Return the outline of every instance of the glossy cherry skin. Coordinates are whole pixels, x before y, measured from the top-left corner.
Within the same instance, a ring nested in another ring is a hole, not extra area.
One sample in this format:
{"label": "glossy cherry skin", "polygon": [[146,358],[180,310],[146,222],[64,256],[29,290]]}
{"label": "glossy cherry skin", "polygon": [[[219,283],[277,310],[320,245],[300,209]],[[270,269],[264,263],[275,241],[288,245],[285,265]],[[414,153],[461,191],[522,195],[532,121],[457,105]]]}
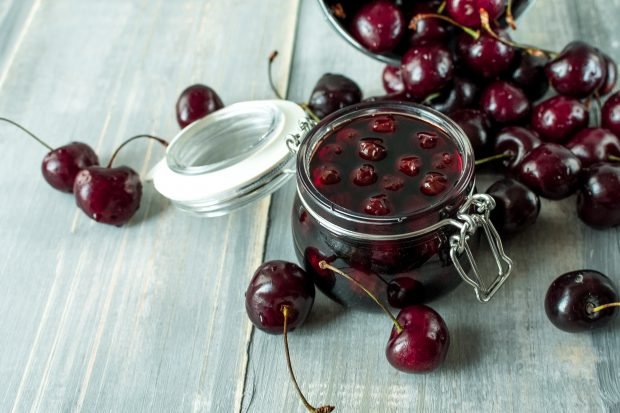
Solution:
{"label": "glossy cherry skin", "polygon": [[396,67],[388,65],[386,65],[382,73],[382,83],[385,91],[389,94],[398,93],[402,93],[405,89],[403,81],[401,75],[401,71],[400,67]]}
{"label": "glossy cherry skin", "polygon": [[180,127],[183,128],[215,111],[225,106],[218,94],[210,87],[200,84],[195,84],[185,89],[178,98],[176,105],[176,111],[177,121]]}
{"label": "glossy cherry skin", "polygon": [[593,270],[580,270],[566,273],[558,277],[548,288],[545,298],[545,310],[548,318],[559,329],[569,332],[579,332],[592,330],[606,325],[617,316],[617,307],[612,307],[596,312],[591,311],[600,305],[615,302],[619,299],[617,291],[610,279],[601,273]]}
{"label": "glossy cherry skin", "polygon": [[92,166],[98,165],[99,163],[97,155],[89,145],[79,142],[73,142],[69,144],[62,146],[51,151],[45,156],[42,162],[42,173],[46,181],[53,187],[61,191],[71,193],[73,189],[75,179],[80,170]]}
{"label": "glossy cherry skin", "polygon": [[420,45],[409,49],[402,58],[401,65],[401,72],[406,90],[413,98],[419,99],[423,99],[432,94],[441,91],[441,89],[448,85],[453,76],[454,68],[451,54],[445,47],[437,45]]}
{"label": "glossy cherry skin", "polygon": [[522,123],[530,113],[530,103],[527,97],[523,91],[517,87],[505,81],[496,81],[489,84],[482,93],[480,101],[480,106],[489,116],[491,120],[501,125]]}
{"label": "glossy cherry skin", "polygon": [[581,161],[583,167],[587,167],[595,163],[609,161],[610,155],[620,157],[620,139],[608,130],[601,128],[586,128],[577,133],[565,146],[571,150]]}
{"label": "glossy cherry skin", "polygon": [[309,100],[308,105],[313,112],[320,118],[322,118],[337,110],[360,102],[362,98],[362,93],[357,83],[343,75],[337,74],[326,73],[318,81],[313,90]]}
{"label": "glossy cherry skin", "polygon": [[502,154],[506,153],[512,156],[503,162],[509,170],[513,170],[519,166],[525,156],[535,148],[542,144],[542,142],[536,133],[523,127],[515,126],[503,128],[496,137],[495,148],[495,154]]}
{"label": "glossy cherry skin", "polygon": [[489,14],[489,21],[495,21],[504,12],[506,5],[506,0],[447,0],[446,5],[446,10],[449,16],[457,22],[465,26],[473,28],[479,28],[481,24],[480,15],[480,9],[484,9]]}
{"label": "glossy cherry skin", "polygon": [[270,261],[260,265],[254,274],[246,291],[245,298],[246,312],[252,323],[259,329],[271,334],[283,334],[284,318],[281,308],[286,305],[290,310],[287,320],[287,330],[291,331],[303,324],[310,312],[314,302],[315,294],[315,288],[312,280],[303,269],[293,263],[282,261]]}
{"label": "glossy cherry skin", "polygon": [[448,114],[460,109],[472,107],[477,103],[479,92],[479,87],[477,83],[467,77],[459,76],[455,76],[455,77],[449,86],[441,92],[439,96],[429,100],[426,104],[430,107],[443,113]]}
{"label": "glossy cherry skin", "polygon": [[540,211],[540,199],[536,194],[524,185],[513,179],[505,178],[496,182],[488,188],[486,192],[493,197],[496,203],[496,207],[491,211],[491,219],[496,229],[502,234],[514,234],[535,223]]}
{"label": "glossy cherry skin", "polygon": [[539,134],[540,138],[544,141],[559,143],[563,143],[573,135],[582,129],[587,127],[589,120],[589,113],[585,106],[579,100],[559,95],[541,102],[533,108],[531,122],[531,128]]}
{"label": "glossy cherry skin", "polygon": [[596,49],[584,42],[578,41],[573,41],[566,46],[559,55],[547,65],[546,69],[547,75],[553,88],[560,94],[567,96],[578,98],[584,98],[591,95],[600,88],[604,86],[607,74],[607,63],[600,53]]}
{"label": "glossy cherry skin", "polygon": [[[410,46],[415,46],[423,44],[442,43],[449,39],[450,33],[450,27],[448,23],[439,19],[433,18],[418,19],[415,29],[411,29],[408,36]],[[436,13],[438,7],[437,3],[430,1],[432,2],[417,2],[412,5],[411,14],[413,16],[423,13]]]}
{"label": "glossy cherry skin", "polygon": [[98,222],[117,226],[121,226],[128,222],[139,208],[142,194],[142,186],[139,175],[133,169],[124,166],[111,168],[106,168],[98,166],[91,166],[80,171],[76,177],[73,190],[78,207],[84,211],[89,217]]}
{"label": "glossy cherry skin", "polygon": [[490,120],[484,112],[476,109],[461,109],[450,114],[450,118],[461,127],[469,139],[474,150],[475,157],[479,159],[489,155],[491,140],[491,130],[492,126]]}
{"label": "glossy cherry skin", "polygon": [[[461,60],[470,71],[486,79],[493,79],[506,72],[510,69],[515,58],[516,53],[514,48],[503,43],[491,36],[485,33],[481,34],[477,40],[465,33],[461,33],[457,39],[457,51]],[[509,36],[503,31],[499,31],[500,37],[509,40]]]}
{"label": "glossy cherry skin", "polygon": [[526,155],[522,162],[517,168],[517,179],[526,185],[536,193],[541,196],[546,198],[555,200],[565,198],[571,195],[577,188],[579,175],[581,171],[581,163],[577,157],[568,149],[560,145],[552,143],[543,143]]}
{"label": "glossy cherry skin", "polygon": [[620,91],[619,91],[609,96],[602,108],[601,113],[601,122],[603,127],[609,130],[617,136],[620,137]]}
{"label": "glossy cherry skin", "polygon": [[545,67],[549,60],[545,57],[534,56],[528,53],[523,52],[514,59],[518,59],[518,64],[511,74],[510,79],[515,85],[521,88],[531,101],[535,101],[543,97],[549,89],[549,81],[545,72]]}
{"label": "glossy cherry skin", "polygon": [[445,360],[450,344],[450,337],[448,329],[442,317],[432,309],[424,305],[414,305],[403,309],[399,312],[397,319],[403,330],[399,333],[394,325],[386,349],[386,356],[389,362],[394,368],[407,373],[426,373],[437,369]]}
{"label": "glossy cherry skin", "polygon": [[402,12],[399,7],[387,0],[376,0],[362,6],[352,19],[350,29],[352,36],[362,45],[371,52],[378,53],[388,52],[397,46],[405,31],[406,25]]}
{"label": "glossy cherry skin", "polygon": [[620,225],[620,164],[602,163],[598,163],[588,168],[586,179],[578,193],[577,204],[577,212],[580,219],[589,226],[599,229],[614,227]]}
{"label": "glossy cherry skin", "polygon": [[424,297],[423,286],[420,282],[410,277],[397,277],[389,282],[387,288],[387,295],[388,303],[393,307],[401,309],[412,305],[421,303]]}
{"label": "glossy cherry skin", "polygon": [[601,56],[602,56],[606,64],[606,76],[602,86],[600,87],[598,91],[600,95],[605,95],[611,92],[614,88],[617,82],[618,74],[618,68],[616,62],[611,57],[606,54],[601,52]]}

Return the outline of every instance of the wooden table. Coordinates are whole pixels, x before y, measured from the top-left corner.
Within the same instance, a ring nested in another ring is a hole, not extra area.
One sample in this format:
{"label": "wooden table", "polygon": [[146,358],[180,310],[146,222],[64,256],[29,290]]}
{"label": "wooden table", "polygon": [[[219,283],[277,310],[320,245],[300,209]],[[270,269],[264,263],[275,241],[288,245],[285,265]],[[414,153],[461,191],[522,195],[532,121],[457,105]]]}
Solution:
{"label": "wooden table", "polygon": [[[199,219],[179,213],[147,183],[141,209],[128,226],[117,228],[94,223],[77,210],[72,196],[55,192],[44,182],[39,171],[44,149],[4,123],[0,131],[0,412],[152,412],[193,411],[216,412],[299,412],[303,410],[287,377],[281,337],[256,332],[245,315],[244,290],[255,268],[265,259],[295,259],[288,220],[294,187],[291,183],[271,198],[218,219]],[[148,132],[171,138],[178,132],[173,106],[182,88],[198,81],[214,86],[226,103],[272,97],[266,78],[266,58],[273,48],[281,53],[275,69],[278,87],[294,100],[303,101],[322,72],[341,72],[357,80],[368,96],[381,93],[379,64],[349,47],[325,22],[314,0],[199,1],[195,0],[3,0],[0,4],[0,113],[26,125],[56,147],[75,139],[91,144],[105,161],[120,142],[134,134]],[[506,244],[517,265],[513,277],[489,305],[478,304],[466,285],[433,304],[449,325],[453,341],[445,367],[433,374],[418,376],[401,374],[388,365],[383,352],[391,326],[382,314],[345,310],[319,295],[306,327],[290,335],[291,351],[301,385],[312,403],[330,402],[345,412],[515,412],[620,411],[620,324],[592,334],[570,335],[553,328],[543,312],[543,298],[550,281],[564,271],[589,267],[605,272],[620,284],[619,230],[593,231],[577,221],[573,198],[562,202],[545,202],[537,225]],[[518,39],[556,50],[574,38],[592,42],[620,61],[620,0],[540,0],[519,23]],[[151,143],[136,143],[118,158],[144,174],[162,155],[162,149]]]}

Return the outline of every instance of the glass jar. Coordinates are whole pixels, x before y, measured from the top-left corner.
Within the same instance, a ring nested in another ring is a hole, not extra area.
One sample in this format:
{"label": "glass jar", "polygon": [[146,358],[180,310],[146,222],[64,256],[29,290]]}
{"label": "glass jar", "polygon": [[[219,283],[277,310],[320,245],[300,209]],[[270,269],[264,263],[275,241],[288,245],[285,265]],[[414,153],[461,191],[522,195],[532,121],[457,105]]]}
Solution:
{"label": "glass jar", "polygon": [[[297,194],[293,204],[292,230],[295,247],[300,260],[312,275],[317,285],[325,294],[342,303],[352,304],[369,302],[358,289],[328,270],[320,270],[319,263],[323,260],[347,272],[394,305],[409,294],[416,294],[416,301],[429,301],[451,290],[463,280],[474,287],[478,300],[487,302],[509,275],[512,264],[503,251],[499,237],[489,220],[489,212],[495,206],[491,196],[475,193],[474,161],[472,148],[463,131],[447,117],[426,107],[404,102],[372,102],[355,105],[336,112],[315,125],[295,103],[277,100],[236,103],[224,108],[186,127],[170,143],[165,157],[150,173],[157,191],[171,200],[177,208],[195,215],[209,217],[223,215],[272,193],[291,177],[296,176]],[[347,210],[328,200],[313,185],[309,172],[310,159],[321,139],[341,125],[358,117],[379,114],[403,115],[424,122],[441,131],[456,145],[461,156],[462,168],[458,180],[437,203],[402,216],[372,217]],[[497,276],[490,282],[481,277],[474,259],[479,233],[485,235],[497,265]]]}

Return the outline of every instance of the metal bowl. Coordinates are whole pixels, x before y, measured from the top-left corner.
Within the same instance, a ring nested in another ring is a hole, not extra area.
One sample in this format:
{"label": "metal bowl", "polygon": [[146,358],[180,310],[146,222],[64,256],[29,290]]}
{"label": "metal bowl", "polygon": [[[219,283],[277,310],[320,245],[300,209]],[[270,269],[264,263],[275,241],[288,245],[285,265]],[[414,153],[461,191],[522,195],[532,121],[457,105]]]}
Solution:
{"label": "metal bowl", "polygon": [[[340,20],[334,16],[331,10],[331,6],[340,2],[337,0],[317,0],[325,16],[334,30],[351,45],[355,48],[368,56],[387,64],[394,66],[400,65],[402,53],[393,52],[381,53],[375,53],[370,51],[360,44],[349,32],[346,27],[348,20]],[[534,0],[513,0],[512,10],[514,18],[517,19],[524,13],[526,9],[530,7]]]}

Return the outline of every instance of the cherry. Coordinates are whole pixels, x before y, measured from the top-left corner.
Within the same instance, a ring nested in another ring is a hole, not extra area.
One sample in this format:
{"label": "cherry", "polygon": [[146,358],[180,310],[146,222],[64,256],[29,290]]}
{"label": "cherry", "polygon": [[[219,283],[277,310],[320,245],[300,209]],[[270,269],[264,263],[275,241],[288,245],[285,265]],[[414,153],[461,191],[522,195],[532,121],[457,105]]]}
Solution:
{"label": "cherry", "polygon": [[431,196],[435,196],[443,192],[448,186],[448,181],[445,175],[437,172],[428,172],[424,177],[422,181],[420,186],[420,190],[425,194]]}
{"label": "cherry", "polygon": [[580,219],[589,226],[600,229],[612,227],[620,225],[620,164],[600,163],[592,166],[588,169],[585,181],[578,193],[577,204],[577,212]]}
{"label": "cherry", "polygon": [[371,165],[365,164],[354,170],[353,175],[353,181],[356,185],[361,186],[367,186],[372,184],[377,181],[377,175],[373,166]]}
{"label": "cherry", "polygon": [[281,334],[283,330],[284,319],[281,309],[286,304],[291,310],[288,321],[290,332],[301,325],[310,313],[315,297],[315,288],[311,278],[307,275],[305,271],[295,264],[283,261],[270,261],[260,265],[253,276],[245,294],[246,311],[252,323],[261,330],[271,334]]}
{"label": "cherry", "polygon": [[500,154],[509,154],[511,157],[504,161],[505,166],[511,171],[518,167],[526,155],[542,143],[536,133],[528,129],[517,126],[503,128],[496,138],[495,149],[495,153]]}
{"label": "cherry", "polygon": [[442,91],[439,95],[431,99],[427,99],[424,103],[430,107],[443,113],[448,114],[459,109],[471,107],[477,103],[479,92],[479,85],[467,77],[457,75],[449,86]]}
{"label": "cherry", "polygon": [[480,104],[481,108],[488,114],[491,119],[499,124],[513,124],[521,122],[529,116],[530,108],[530,104],[524,92],[516,86],[504,81],[494,81],[487,86],[482,94]]}
{"label": "cherry", "polygon": [[308,103],[308,106],[317,117],[322,118],[337,110],[360,102],[362,98],[362,93],[357,83],[343,75],[337,74],[325,73],[318,81],[313,90]]}
{"label": "cherry", "polygon": [[386,65],[382,73],[382,83],[385,91],[389,94],[399,93],[403,92],[405,88],[401,75],[401,71],[400,67],[390,66],[392,65]]}
{"label": "cherry", "polygon": [[420,173],[420,168],[422,164],[421,159],[417,156],[406,156],[399,159],[398,166],[399,170],[403,173],[411,177],[416,176]]}
{"label": "cherry", "polygon": [[558,56],[547,65],[546,69],[547,75],[553,88],[560,94],[577,98],[584,98],[589,96],[600,88],[604,86],[607,74],[607,63],[600,53],[596,49],[584,42],[578,41],[573,41],[566,46]]}
{"label": "cherry", "polygon": [[446,0],[446,8],[447,14],[459,24],[472,28],[477,28],[481,27],[480,12],[481,9],[485,10],[488,14],[491,21],[495,20],[500,17],[504,11],[506,6],[506,0]]}
{"label": "cherry", "polygon": [[440,141],[439,137],[436,133],[428,131],[429,132],[419,132],[416,134],[418,138],[419,142],[421,148],[426,149],[431,149],[436,147]]}
{"label": "cherry", "polygon": [[374,161],[378,161],[384,159],[387,155],[387,151],[384,145],[382,139],[374,138],[363,138],[359,144],[359,156],[366,160]]}
{"label": "cherry", "polygon": [[[422,18],[417,21],[415,27],[410,31],[409,38],[409,42],[410,46],[415,46],[423,44],[441,43],[449,39],[450,31],[450,26],[442,20],[430,17],[432,18]],[[432,2],[419,2],[413,4],[411,10],[411,14],[415,15],[423,13],[434,13],[437,9],[436,3]]]}
{"label": "cherry", "polygon": [[557,143],[563,143],[578,131],[588,126],[589,118],[589,113],[585,106],[578,100],[560,95],[558,95],[539,103],[532,111],[531,128],[538,133],[542,140]]}
{"label": "cherry", "polygon": [[385,190],[394,191],[398,191],[404,187],[404,179],[400,177],[392,175],[385,175],[383,178],[382,182],[382,186]]}
{"label": "cherry", "polygon": [[418,304],[422,301],[424,296],[423,289],[423,285],[418,281],[410,277],[397,277],[389,282],[387,288],[387,298],[388,302],[392,307],[399,308],[403,308],[411,305]]}
{"label": "cherry", "polygon": [[564,331],[571,332],[587,331],[605,326],[616,316],[618,311],[615,307],[599,308],[607,304],[618,302],[618,294],[616,289],[609,278],[597,271],[591,270],[580,270],[566,273],[561,275],[551,283],[545,297],[545,310],[548,318],[556,327]]}
{"label": "cherry", "polygon": [[612,58],[606,54],[601,52],[601,56],[602,56],[606,64],[606,76],[602,86],[600,87],[598,91],[600,95],[605,95],[611,92],[614,88],[616,84],[618,76],[618,70],[616,62]]}
{"label": "cherry", "polygon": [[[504,43],[487,33],[483,33],[476,39],[465,33],[461,33],[457,39],[457,51],[460,58],[470,71],[486,79],[492,79],[506,72],[511,68],[516,53],[514,48]],[[503,39],[509,40],[510,39],[507,33],[503,31],[498,31],[498,36]]]}
{"label": "cherry", "polygon": [[545,67],[549,60],[546,56],[536,56],[522,51],[518,56],[518,65],[511,74],[510,79],[516,86],[520,87],[531,101],[535,101],[543,97],[546,93],[549,87],[549,81],[545,72]]}
{"label": "cherry", "polygon": [[491,213],[491,219],[496,229],[503,234],[509,234],[518,232],[526,227],[535,223],[540,211],[540,199],[536,194],[524,185],[512,179],[506,178],[496,182],[487,189],[486,193],[492,196],[496,202],[496,206]]}
{"label": "cherry", "polygon": [[386,356],[391,365],[395,368],[408,373],[425,373],[435,370],[444,362],[449,348],[450,338],[447,326],[441,316],[427,305],[414,305],[402,309],[397,316],[397,320],[402,327],[402,332],[393,327],[386,349]]}
{"label": "cherry", "polygon": [[327,144],[318,149],[318,156],[322,161],[327,162],[332,161],[336,158],[343,153],[343,147],[338,144]]}
{"label": "cherry", "polygon": [[461,127],[471,142],[474,152],[476,158],[482,158],[488,155],[490,151],[491,135],[491,130],[492,126],[490,120],[484,112],[476,109],[461,109],[450,114],[450,118]]}
{"label": "cherry", "polygon": [[336,136],[336,141],[340,143],[342,146],[346,146],[355,143],[357,138],[360,136],[360,132],[356,129],[348,127],[345,127],[337,131]]}
{"label": "cherry", "polygon": [[381,216],[390,214],[391,210],[390,204],[388,199],[386,195],[380,194],[381,195],[376,195],[369,198],[365,201],[364,212],[370,215]]}
{"label": "cherry", "polygon": [[373,118],[370,124],[371,130],[378,133],[391,133],[395,131],[396,127],[396,122],[393,116],[389,115],[384,115],[380,116],[373,117]]}
{"label": "cherry", "polygon": [[389,51],[395,48],[398,44],[404,33],[406,27],[402,11],[394,4],[388,0],[376,0],[362,6],[352,19],[350,29],[352,36],[362,45],[371,52],[377,53],[381,53]]}
{"label": "cherry", "polygon": [[601,122],[603,127],[608,129],[617,136],[620,136],[620,91],[618,91],[613,94],[609,96],[602,108],[601,113]]}
{"label": "cherry", "polygon": [[570,196],[577,188],[579,174],[581,171],[581,162],[571,151],[560,145],[552,143],[544,143],[531,151],[523,160],[517,168],[517,178],[536,193],[543,197],[556,200]]}
{"label": "cherry", "polygon": [[406,90],[414,99],[423,99],[434,93],[438,92],[447,85],[448,85],[453,76],[454,67],[450,52],[445,47],[433,44],[434,45],[421,45],[410,48],[404,55],[401,62],[401,73]]}
{"label": "cherry", "polygon": [[319,264],[322,260],[328,263],[332,262],[337,258],[334,256],[327,256],[323,254],[315,247],[307,247],[304,252],[304,266],[312,278],[315,284],[324,292],[328,292],[334,288],[336,280],[334,273],[328,269],[322,269]]}
{"label": "cherry", "polygon": [[322,165],[313,171],[315,185],[333,185],[339,183],[341,180],[340,173],[337,168],[329,165]]}
{"label": "cherry", "polygon": [[566,145],[581,161],[583,167],[587,167],[598,162],[608,161],[612,156],[620,157],[620,139],[608,130],[601,128],[586,128],[577,133]]}
{"label": "cherry", "polygon": [[180,127],[183,128],[215,111],[220,109],[225,106],[217,93],[210,87],[200,84],[196,84],[186,88],[180,95],[176,104],[176,111],[177,121]]}

